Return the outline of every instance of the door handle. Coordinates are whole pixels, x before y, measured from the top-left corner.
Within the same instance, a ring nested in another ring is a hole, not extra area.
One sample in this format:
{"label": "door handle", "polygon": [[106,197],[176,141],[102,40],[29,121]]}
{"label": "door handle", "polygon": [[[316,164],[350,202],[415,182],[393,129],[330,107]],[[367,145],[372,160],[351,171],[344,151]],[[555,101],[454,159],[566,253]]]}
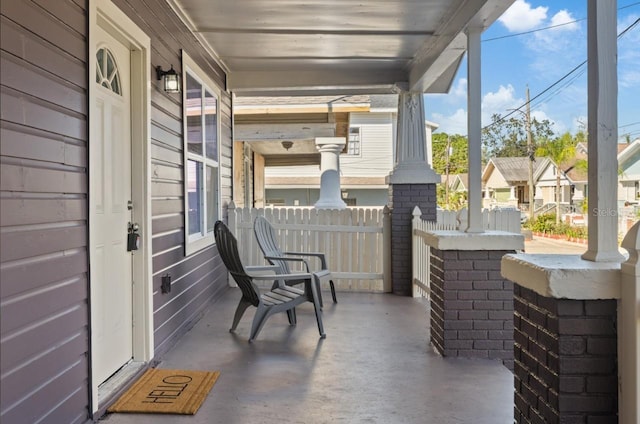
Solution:
{"label": "door handle", "polygon": [[139,226],[137,223],[133,223],[129,222],[128,224],[127,247],[128,252],[137,250],[139,249],[140,235],[138,232],[139,230]]}

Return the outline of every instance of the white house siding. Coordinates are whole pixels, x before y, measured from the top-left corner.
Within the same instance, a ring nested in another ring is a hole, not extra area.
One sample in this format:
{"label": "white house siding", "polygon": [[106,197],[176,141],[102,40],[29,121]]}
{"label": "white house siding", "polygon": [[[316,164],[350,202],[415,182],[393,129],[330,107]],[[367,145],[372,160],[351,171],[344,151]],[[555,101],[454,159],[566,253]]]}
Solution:
{"label": "white house siding", "polygon": [[[538,180],[536,186],[541,189],[543,200],[543,204],[555,202],[555,190],[557,182],[557,177],[553,171],[557,168],[551,163],[545,170]],[[569,202],[569,194],[570,188],[568,179],[563,175],[560,180],[561,186],[561,193],[560,202]]]}
{"label": "white house siding", "polygon": [[636,197],[636,181],[619,181],[618,186],[618,200],[619,206],[624,205],[625,202],[631,202],[635,203],[639,200]]}
{"label": "white house siding", "polygon": [[388,175],[392,168],[393,164],[393,136],[392,113],[350,113],[350,126],[361,126],[361,155],[357,156],[353,156],[344,154],[340,155],[340,162],[341,172],[343,176],[354,177],[369,177],[384,176]]}
{"label": "white house siding", "polygon": [[[618,191],[618,199],[621,206],[626,201],[633,202],[637,202],[636,193],[636,185],[640,180],[640,151],[636,151],[630,156],[625,157],[624,160],[619,163],[621,174],[619,178]],[[632,145],[628,149],[634,148],[636,146]]]}
{"label": "white house siding", "polygon": [[[385,177],[391,171],[393,164],[393,136],[394,126],[392,113],[378,113],[364,112],[350,114],[350,126],[361,126],[361,142],[360,155],[352,156],[345,154],[340,154],[340,169],[342,177]],[[285,177],[295,184],[297,177],[320,177],[320,168],[316,165],[302,165],[298,166],[281,166],[265,168],[266,194],[267,202],[274,199],[283,200],[285,205],[289,206],[294,205],[296,200],[299,206],[313,205],[318,199],[319,185],[315,185],[308,190],[304,187],[296,188],[287,188],[269,183],[270,178]],[[388,190],[378,185],[374,188],[367,188],[364,184],[357,187],[346,185],[342,187],[348,191],[350,198],[355,198],[358,206],[376,206],[385,204],[388,197]]]}
{"label": "white house siding", "polygon": [[486,187],[490,189],[494,189],[507,187],[508,185],[501,173],[495,168],[494,168],[489,177],[486,183]]}

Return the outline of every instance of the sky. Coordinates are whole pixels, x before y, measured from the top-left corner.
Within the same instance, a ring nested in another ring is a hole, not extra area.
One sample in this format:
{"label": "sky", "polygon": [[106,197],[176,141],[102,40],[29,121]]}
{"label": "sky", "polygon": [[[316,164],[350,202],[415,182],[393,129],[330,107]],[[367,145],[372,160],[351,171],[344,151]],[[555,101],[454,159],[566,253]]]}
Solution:
{"label": "sky", "polygon": [[[505,115],[526,103],[526,86],[530,88],[531,106],[531,116],[539,120],[548,119],[557,135],[568,131],[574,134],[587,123],[587,64],[583,65],[560,83],[542,94],[547,89],[587,59],[587,0],[517,0],[490,28],[482,34],[482,126],[489,124],[493,114]],[[618,40],[618,99],[619,137],[629,134],[632,140],[640,137],[640,23],[636,25]],[[440,125],[437,132],[466,135],[467,95],[466,61],[465,57],[448,94],[425,94],[425,118]],[[640,18],[640,0],[618,0],[618,35]]]}

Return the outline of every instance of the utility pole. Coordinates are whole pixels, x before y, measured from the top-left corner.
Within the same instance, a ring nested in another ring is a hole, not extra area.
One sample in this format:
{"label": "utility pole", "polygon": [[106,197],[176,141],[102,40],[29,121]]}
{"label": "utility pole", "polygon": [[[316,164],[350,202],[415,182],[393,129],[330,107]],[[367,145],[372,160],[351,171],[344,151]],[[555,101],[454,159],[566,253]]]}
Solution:
{"label": "utility pole", "polygon": [[446,160],[445,171],[446,175],[445,182],[445,208],[449,211],[449,178],[450,166],[451,144],[451,136],[449,135],[447,139],[447,145],[445,155]]}
{"label": "utility pole", "polygon": [[530,99],[529,88],[527,84],[526,93],[526,121],[527,143],[527,150],[529,162],[528,163],[529,191],[529,219],[534,220],[534,212],[535,206],[534,195],[535,197],[534,190],[535,190],[533,178],[533,163],[535,159],[535,154],[532,141],[530,108]]}

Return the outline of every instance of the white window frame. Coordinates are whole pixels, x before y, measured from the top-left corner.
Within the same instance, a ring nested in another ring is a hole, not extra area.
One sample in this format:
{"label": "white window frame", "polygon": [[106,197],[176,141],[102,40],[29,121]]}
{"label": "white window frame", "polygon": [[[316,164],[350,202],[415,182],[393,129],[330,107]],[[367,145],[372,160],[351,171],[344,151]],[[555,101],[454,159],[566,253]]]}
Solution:
{"label": "white window frame", "polygon": [[[346,155],[352,157],[361,157],[362,153],[362,147],[363,125],[354,124],[356,125],[350,123],[348,130],[346,150]],[[358,153],[351,153],[351,128],[358,128]]]}
{"label": "white window frame", "polygon": [[[183,126],[184,184],[183,188],[185,217],[185,252],[187,256],[214,244],[213,224],[221,215],[220,176],[221,120],[220,108],[221,104],[221,90],[205,71],[201,69],[183,49],[182,54],[182,94]],[[187,112],[187,73],[196,80],[211,94],[217,98],[216,125],[217,157],[213,159],[207,157],[204,148],[205,131],[204,114],[202,114],[202,125],[203,151],[202,155],[189,152],[188,147]],[[203,164],[202,175],[202,184],[201,203],[200,207],[205,215],[202,232],[198,234],[190,234],[188,186],[189,176],[188,164],[190,160],[196,161]],[[217,206],[214,217],[206,216],[207,207],[206,200],[206,166],[214,167],[216,171],[215,192]],[[211,221],[211,231],[207,231],[209,221]]]}

